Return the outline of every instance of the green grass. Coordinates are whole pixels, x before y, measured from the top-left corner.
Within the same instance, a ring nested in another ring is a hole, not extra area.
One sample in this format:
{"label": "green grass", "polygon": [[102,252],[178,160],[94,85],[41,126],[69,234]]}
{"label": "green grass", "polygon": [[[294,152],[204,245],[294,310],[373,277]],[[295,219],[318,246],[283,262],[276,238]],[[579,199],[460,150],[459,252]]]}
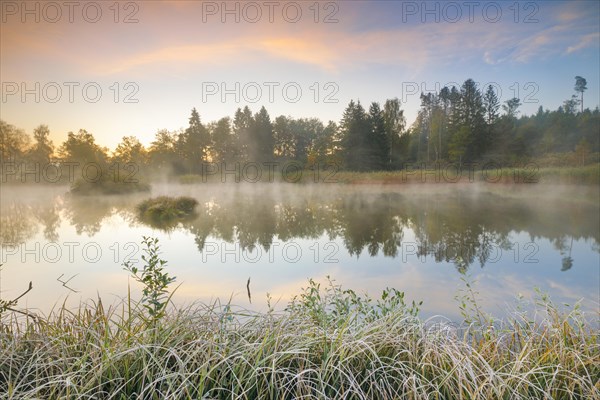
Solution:
{"label": "green grass", "polygon": [[511,184],[532,184],[536,183],[549,184],[600,184],[600,164],[594,164],[583,167],[544,167],[538,168],[531,166],[524,168],[509,168],[491,169],[484,171],[474,168],[470,170],[467,166],[458,176],[455,168],[418,170],[390,171],[362,172],[340,171],[333,178],[335,182],[350,184],[398,184],[413,183],[418,184],[487,182],[488,183]]}
{"label": "green grass", "polygon": [[540,181],[546,183],[558,183],[581,184],[600,184],[600,164],[596,164],[583,167],[560,167],[542,168],[540,171]]}
{"label": "green grass", "polygon": [[150,184],[140,180],[134,180],[128,181],[122,178],[116,179],[113,177],[104,177],[96,181],[81,179],[79,179],[72,183],[70,189],[70,193],[74,195],[83,196],[110,195],[117,195],[141,192],[146,192],[150,191]]}
{"label": "green grass", "polygon": [[[489,168],[484,171],[480,168],[465,166],[459,175],[454,166],[435,169],[431,168],[424,170],[416,169],[410,170],[362,172],[346,171],[319,171],[317,175],[313,170],[293,171],[285,180],[279,170],[270,178],[265,172],[259,181],[264,182],[313,183],[370,184],[385,184],[460,183],[481,182],[507,184],[530,184],[534,183],[563,184],[585,184],[592,185],[600,183],[600,164],[596,163],[582,167],[537,167],[531,163],[527,167],[497,168]],[[179,176],[178,181],[183,184],[214,183],[235,183],[235,177],[230,175],[224,178],[217,174],[205,177],[191,174]],[[241,175],[240,182],[256,182]]]}
{"label": "green grass", "polygon": [[199,304],[182,309],[170,305],[162,319],[149,319],[142,304],[129,299],[115,306],[105,307],[100,301],[69,310],[61,306],[45,318],[33,319],[11,314],[3,317],[0,329],[0,397],[8,399],[55,398],[81,399],[98,398],[125,399],[400,399],[518,399],[541,398],[564,399],[600,399],[600,351],[597,333],[577,307],[564,313],[542,295],[534,315],[519,313],[501,323],[484,320],[461,328],[443,321],[425,321],[418,318],[418,304],[406,304],[402,292],[387,290],[377,302],[331,283],[325,287],[311,281],[284,311],[250,312],[217,303]]}

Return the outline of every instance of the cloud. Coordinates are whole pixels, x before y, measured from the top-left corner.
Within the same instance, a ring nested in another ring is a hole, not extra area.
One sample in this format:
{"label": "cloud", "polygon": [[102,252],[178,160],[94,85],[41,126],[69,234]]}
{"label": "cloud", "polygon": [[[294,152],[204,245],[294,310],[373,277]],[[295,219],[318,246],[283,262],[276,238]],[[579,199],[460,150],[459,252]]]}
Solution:
{"label": "cloud", "polygon": [[336,62],[337,55],[329,46],[325,46],[322,42],[292,38],[270,38],[260,42],[259,49],[280,58],[316,66],[330,72],[336,71]]}
{"label": "cloud", "polygon": [[299,36],[267,35],[247,36],[233,40],[216,41],[209,44],[181,43],[165,44],[160,47],[131,53],[124,58],[115,57],[99,60],[91,58],[86,61],[86,68],[90,68],[103,75],[118,74],[134,69],[147,68],[154,66],[180,66],[184,68],[195,68],[198,64],[225,65],[232,65],[232,60],[246,64],[256,61],[263,64],[265,56],[302,65],[314,67],[328,73],[337,73],[344,68],[358,68],[375,63],[398,65],[408,68],[419,68],[427,63],[427,47],[416,48],[408,46],[400,48],[393,48],[397,42],[410,43],[421,39],[426,40],[422,31],[406,32],[398,29],[388,31],[375,31],[358,35],[351,33],[336,33],[325,36],[317,34]]}
{"label": "cloud", "polygon": [[168,46],[153,50],[138,53],[124,59],[118,59],[104,64],[100,64],[95,67],[98,73],[106,75],[119,73],[140,67],[145,67],[160,64],[175,65],[188,64],[209,63],[214,64],[234,57],[239,48],[237,44],[231,43],[229,44],[223,43],[211,45],[180,45]]}
{"label": "cloud", "polygon": [[488,64],[493,65],[497,63],[493,58],[490,52],[488,51],[487,50],[484,54],[483,60]]}
{"label": "cloud", "polygon": [[241,40],[221,42],[206,45],[186,44],[178,44],[136,53],[123,59],[111,60],[107,63],[95,64],[94,70],[103,75],[116,74],[138,68],[145,68],[155,66],[180,66],[184,68],[194,67],[199,64],[222,65],[231,65],[233,60],[248,62],[253,59],[260,60],[259,54],[271,56],[278,59],[287,60],[317,67],[330,72],[335,71],[335,54],[330,51],[327,46],[307,40],[291,38],[266,38],[253,41],[245,41]]}
{"label": "cloud", "polygon": [[350,70],[365,70],[377,64],[395,67],[405,76],[417,73],[428,67],[459,66],[464,63],[481,62],[491,65],[507,63],[529,63],[538,59],[569,55],[598,44],[600,38],[594,13],[586,3],[544,5],[536,16],[541,22],[533,24],[514,23],[509,17],[493,25],[482,20],[471,23],[467,20],[451,24],[447,23],[370,25],[366,29],[362,20],[375,20],[386,11],[376,8],[357,8],[362,14],[348,19],[340,17],[341,23],[330,26],[310,24],[297,25],[283,24],[196,24],[198,11],[185,1],[171,7],[145,7],[143,22],[135,26],[120,25],[103,35],[97,35],[96,27],[82,26],[53,26],[50,36],[46,29],[28,30],[18,27],[3,28],[2,67],[10,67],[11,71],[43,70],[41,63],[31,62],[42,56],[52,55],[55,70],[76,69],[85,73],[92,71],[104,76],[128,72],[151,73],[157,68],[197,69],[203,65],[213,66],[244,67],[252,63],[262,65],[265,57],[335,74]]}
{"label": "cloud", "polygon": [[580,37],[577,44],[567,47],[566,54],[570,54],[594,45],[595,45],[597,49],[600,42],[600,33],[596,32]]}

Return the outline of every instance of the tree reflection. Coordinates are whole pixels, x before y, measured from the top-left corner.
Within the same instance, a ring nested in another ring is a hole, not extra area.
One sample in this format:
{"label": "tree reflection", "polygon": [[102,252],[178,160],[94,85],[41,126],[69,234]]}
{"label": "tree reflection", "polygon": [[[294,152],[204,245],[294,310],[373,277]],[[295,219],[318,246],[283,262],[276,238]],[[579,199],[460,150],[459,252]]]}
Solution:
{"label": "tree reflection", "polygon": [[32,236],[37,233],[38,229],[36,222],[31,212],[31,207],[23,204],[13,203],[2,209],[2,213],[0,216],[0,243],[4,246],[10,246],[20,244],[25,242]]}
{"label": "tree reflection", "polygon": [[56,199],[52,198],[51,200],[45,203],[36,202],[30,203],[16,201],[14,200],[2,205],[0,212],[0,245],[7,246],[17,245],[24,243],[38,233],[41,227],[43,230],[44,239],[50,242],[57,242],[59,238],[58,231],[61,221],[59,214],[59,209]]}
{"label": "tree reflection", "polygon": [[571,257],[571,253],[573,245],[573,237],[571,237],[571,241],[570,242],[568,256],[562,258],[562,266],[561,271],[566,271],[572,268],[573,264],[573,258]]}
{"label": "tree reflection", "polygon": [[52,242],[57,242],[59,239],[58,229],[60,226],[61,221],[58,207],[55,201],[50,204],[44,206],[38,205],[34,207],[33,212],[37,219],[44,227],[43,231],[44,237],[47,241]]}
{"label": "tree reflection", "polygon": [[93,198],[69,196],[66,200],[65,205],[65,217],[71,226],[75,227],[77,234],[86,233],[90,238],[100,231],[104,219],[110,217],[115,209],[109,201],[102,201],[100,197]]}
{"label": "tree reflection", "polygon": [[257,246],[269,251],[274,240],[286,241],[327,237],[331,240],[340,239],[349,254],[358,257],[363,254],[371,256],[399,257],[404,245],[412,242],[418,256],[434,257],[435,261],[453,263],[458,272],[465,273],[474,263],[483,267],[498,260],[501,253],[513,251],[520,244],[510,243],[516,232],[526,232],[533,243],[540,238],[548,239],[562,255],[562,271],[573,268],[572,248],[574,240],[592,238],[592,248],[599,248],[598,213],[593,204],[560,202],[562,212],[557,216],[557,203],[536,201],[530,198],[506,197],[490,193],[474,194],[464,191],[403,194],[400,190],[365,190],[349,187],[338,187],[334,190],[311,190],[298,185],[289,187],[281,194],[273,188],[260,190],[232,187],[222,190],[195,192],[194,196],[199,202],[194,216],[162,226],[150,221],[139,220],[134,207],[147,196],[140,195],[87,198],[60,196],[33,205],[14,201],[1,209],[0,239],[1,243],[23,243],[37,233],[42,225],[45,240],[57,241],[62,218],[80,234],[94,235],[100,231],[107,218],[117,214],[132,225],[144,225],[165,231],[182,230],[192,233],[199,251],[203,251],[208,240],[213,239],[239,243],[241,249],[253,251]]}

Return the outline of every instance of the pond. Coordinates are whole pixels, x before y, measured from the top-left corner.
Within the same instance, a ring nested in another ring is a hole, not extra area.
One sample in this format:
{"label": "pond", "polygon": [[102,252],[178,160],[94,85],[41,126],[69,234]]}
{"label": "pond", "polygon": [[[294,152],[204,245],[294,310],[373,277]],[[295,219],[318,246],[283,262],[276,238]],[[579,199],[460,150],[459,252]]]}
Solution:
{"label": "pond", "polygon": [[[377,297],[388,286],[406,292],[406,300],[424,301],[421,309],[424,316],[442,315],[454,319],[461,318],[456,298],[466,279],[474,281],[484,310],[500,316],[507,308],[516,307],[518,295],[531,302],[537,287],[558,303],[581,302],[583,310],[597,311],[600,280],[600,217],[597,187],[474,184],[446,185],[309,185],[265,184],[154,184],[151,193],[120,196],[73,197],[65,186],[33,187],[6,186],[2,188],[0,236],[1,264],[0,289],[3,300],[18,296],[32,280],[33,290],[19,302],[19,307],[46,313],[64,302],[73,306],[99,296],[111,305],[131,292],[133,297],[140,295],[140,288],[122,267],[125,261],[141,262],[143,236],[157,237],[170,274],[176,276],[178,288],[173,299],[182,306],[197,301],[229,301],[240,307],[264,311],[267,307],[267,292],[280,309],[312,278],[325,283],[327,275],[346,288]],[[143,200],[157,195],[190,196],[199,201],[195,215],[176,224],[153,226],[139,219],[135,207]],[[246,292],[249,278],[251,297]]]}

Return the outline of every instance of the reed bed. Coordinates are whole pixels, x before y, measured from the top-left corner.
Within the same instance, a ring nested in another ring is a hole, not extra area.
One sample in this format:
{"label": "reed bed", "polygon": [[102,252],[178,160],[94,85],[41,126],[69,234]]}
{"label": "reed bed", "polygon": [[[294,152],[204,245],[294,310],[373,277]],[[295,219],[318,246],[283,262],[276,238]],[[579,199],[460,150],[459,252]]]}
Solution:
{"label": "reed bed", "polygon": [[583,167],[538,167],[533,163],[526,167],[500,168],[489,167],[484,170],[471,166],[465,165],[462,170],[457,169],[456,165],[448,166],[431,167],[426,169],[418,169],[391,171],[358,172],[340,171],[330,177],[331,182],[351,184],[411,184],[462,183],[483,182],[493,184],[572,184],[595,185],[600,184],[600,164],[593,164]]}

